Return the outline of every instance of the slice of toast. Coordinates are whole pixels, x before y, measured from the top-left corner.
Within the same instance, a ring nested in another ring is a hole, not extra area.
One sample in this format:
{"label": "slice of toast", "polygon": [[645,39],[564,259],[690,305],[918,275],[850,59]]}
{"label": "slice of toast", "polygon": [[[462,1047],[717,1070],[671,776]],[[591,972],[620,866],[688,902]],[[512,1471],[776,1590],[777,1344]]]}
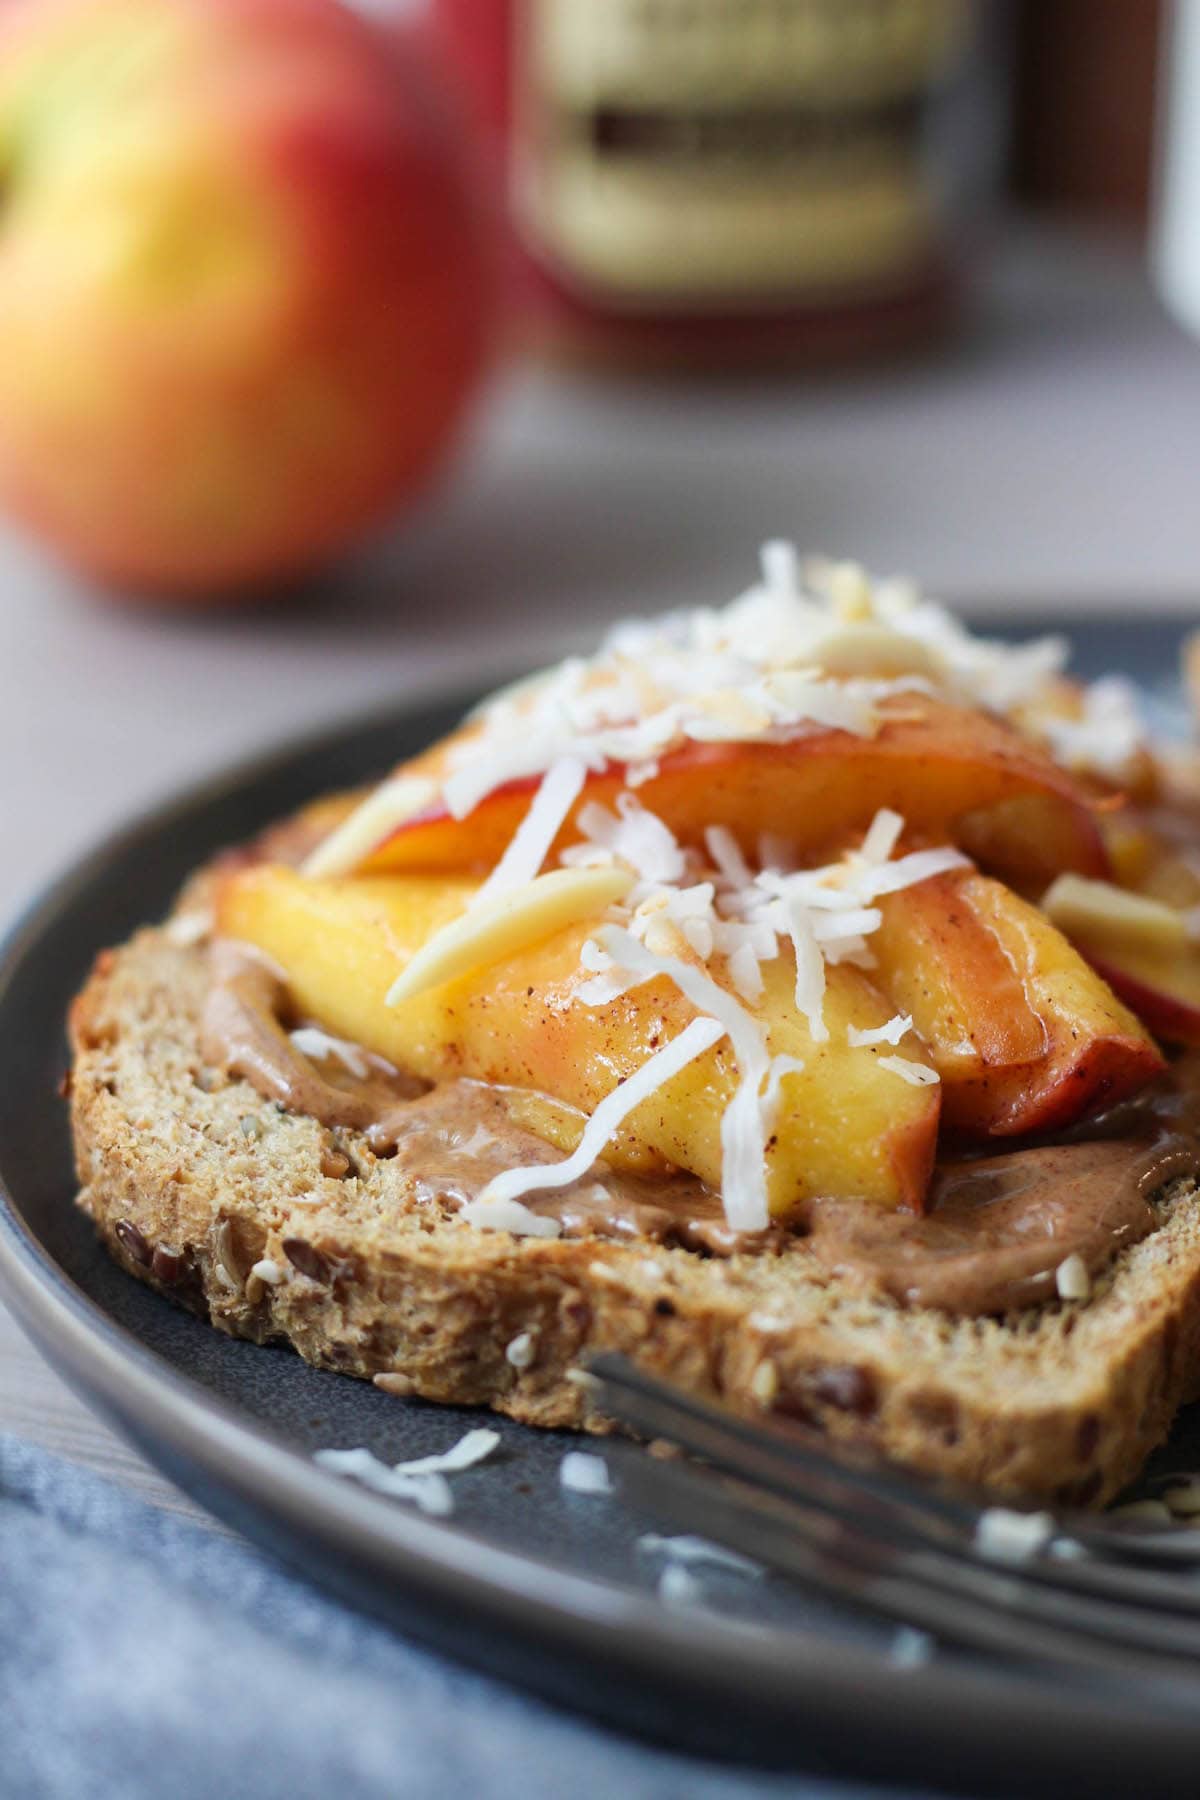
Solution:
{"label": "slice of toast", "polygon": [[1002,1319],[964,1320],[896,1304],[821,1268],[798,1236],[781,1252],[720,1259],[648,1242],[520,1238],[467,1225],[450,1205],[421,1200],[396,1164],[376,1158],[362,1139],[280,1111],[248,1085],[203,1065],[199,1021],[207,980],[204,948],[175,943],[169,928],[143,930],[124,948],[103,954],[72,1012],[73,1114],[81,1203],[124,1268],[239,1337],[289,1343],[309,1361],[436,1401],[488,1406],[537,1426],[598,1425],[577,1371],[591,1352],[619,1349],[652,1372],[749,1413],[780,1412],[934,1474],[1065,1504],[1100,1505],[1121,1489],[1167,1432],[1177,1407],[1200,1392],[1200,1201],[1193,1181],[1178,1181],[1158,1200],[1159,1227],[1119,1256],[1086,1302],[1055,1302]]}

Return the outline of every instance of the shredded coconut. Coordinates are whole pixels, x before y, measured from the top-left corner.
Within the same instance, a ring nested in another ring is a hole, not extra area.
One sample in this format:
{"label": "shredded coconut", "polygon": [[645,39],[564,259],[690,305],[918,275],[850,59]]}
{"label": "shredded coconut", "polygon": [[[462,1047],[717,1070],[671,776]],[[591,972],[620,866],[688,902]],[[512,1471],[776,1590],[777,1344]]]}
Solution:
{"label": "shredded coconut", "polygon": [[725,826],[709,826],[704,833],[706,847],[714,865],[729,887],[739,890],[749,887],[753,878],[748,864],[732,832]]}
{"label": "shredded coconut", "polygon": [[981,1553],[992,1560],[1011,1563],[1019,1563],[1034,1557],[1054,1536],[1056,1523],[1052,1515],[1046,1512],[1026,1513],[1002,1507],[992,1507],[983,1511],[978,1520],[975,1533],[975,1546]]}
{"label": "shredded coconut", "polygon": [[391,1468],[364,1448],[344,1450],[319,1450],[314,1455],[314,1461],[331,1472],[353,1478],[370,1489],[393,1498],[413,1501],[421,1511],[434,1516],[449,1516],[455,1508],[449,1484],[442,1474],[411,1474]]}
{"label": "shredded coconut", "polygon": [[[457,819],[466,818],[485,796],[511,782],[539,778],[566,762],[595,774],[619,766],[629,790],[656,779],[663,756],[691,742],[785,742],[816,731],[837,730],[868,738],[879,730],[885,703],[907,694],[933,695],[1015,717],[1069,767],[1123,776],[1144,739],[1128,683],[1101,681],[1082,693],[1077,717],[1063,717],[1060,679],[1069,646],[1057,635],[1015,645],[972,635],[948,610],[901,579],[871,580],[858,565],[799,558],[792,545],[777,541],[762,546],[760,580],[723,609],[703,608],[617,624],[590,659],[576,657],[514,685],[477,708],[461,741],[452,745],[442,781],[401,772],[377,788],[308,860],[306,875],[347,874],[401,825],[440,803]],[[535,835],[531,812],[530,835],[513,858],[527,865]]]}
{"label": "shredded coconut", "polygon": [[[741,997],[751,1004],[761,998],[764,990],[764,983],[760,962],[750,943],[741,943],[728,958],[728,970],[734,986]],[[697,947],[692,939],[692,948]]]}
{"label": "shredded coconut", "polygon": [[498,863],[472,899],[472,909],[499,895],[527,885],[538,875],[553,843],[584,786],[587,774],[586,766],[578,757],[564,757],[552,765],[542,781],[529,809]]}
{"label": "shredded coconut", "polygon": [[593,801],[580,810],[579,825],[586,839],[633,869],[642,880],[655,883],[674,883],[683,876],[685,865],[684,854],[668,827],[630,792],[624,792],[618,797],[616,814]]}
{"label": "shredded coconut", "polygon": [[393,1465],[393,1472],[409,1475],[421,1475],[457,1473],[488,1458],[501,1442],[499,1431],[487,1428],[477,1428],[467,1432],[459,1441],[447,1450]]}
{"label": "shredded coconut", "polygon": [[434,1516],[449,1516],[454,1510],[453,1496],[446,1476],[470,1468],[490,1455],[500,1442],[500,1433],[489,1429],[474,1429],[446,1451],[391,1465],[384,1463],[366,1448],[318,1450],[314,1455],[316,1463],[332,1472],[350,1477],[375,1491],[393,1498],[413,1501],[420,1510]]}
{"label": "shredded coconut", "polygon": [[790,1055],[783,1054],[772,1057],[766,1090],[762,1102],[763,1124],[768,1131],[774,1128],[782,1095],[782,1082],[789,1075],[803,1073],[805,1066],[803,1060]]}
{"label": "shredded coconut", "polygon": [[823,1015],[826,982],[825,962],[811,915],[798,895],[784,894],[782,898],[784,930],[792,945],[795,961],[795,1001],[797,1009],[806,1020],[815,1043],[827,1042],[830,1034]]}
{"label": "shredded coconut", "polygon": [[515,1198],[499,1195],[491,1196],[486,1188],[483,1193],[463,1206],[460,1215],[466,1222],[484,1230],[507,1231],[516,1236],[555,1238],[561,1234],[561,1222],[554,1218],[534,1213]]}
{"label": "shredded coconut", "polygon": [[560,1465],[559,1476],[561,1486],[568,1491],[591,1495],[609,1495],[612,1491],[612,1485],[607,1465],[601,1457],[587,1452],[569,1451],[563,1457]]}
{"label": "shredded coconut", "polygon": [[565,754],[578,757],[595,770],[622,763],[631,788],[654,778],[661,756],[687,742],[780,741],[814,729],[835,729],[869,737],[879,728],[881,703],[900,693],[940,693],[951,699],[1003,713],[1015,711],[1070,761],[1108,772],[1123,766],[1140,735],[1126,696],[1105,684],[1077,722],[1057,718],[1055,685],[1068,657],[1065,639],[1050,636],[1017,646],[973,636],[943,607],[900,580],[871,581],[856,565],[799,560],[793,546],[775,542],[763,546],[761,581],[721,610],[704,608],[616,625],[592,659],[574,658],[509,690],[477,710],[478,734],[461,745],[443,794],[450,811],[462,818],[494,787],[544,771]]}
{"label": "shredded coconut", "polygon": [[1038,727],[1056,759],[1066,767],[1081,772],[1094,772],[1117,781],[1127,778],[1146,739],[1138,710],[1136,693],[1131,684],[1117,676],[1094,681],[1082,690],[1080,717],[1072,718],[1048,713],[1038,720]]}
{"label": "shredded coconut", "polygon": [[316,1026],[304,1026],[290,1032],[291,1043],[304,1056],[318,1060],[329,1058],[339,1061],[349,1074],[365,1081],[371,1071],[368,1056],[359,1045],[331,1035]]}
{"label": "shredded coconut", "polygon": [[517,1204],[517,1196],[533,1191],[565,1187],[586,1174],[623,1120],[650,1095],[724,1035],[724,1027],[709,1017],[692,1020],[676,1039],[655,1054],[602,1101],[591,1116],[574,1153],[561,1162],[506,1170],[491,1178],[480,1196],[463,1208],[463,1216],[477,1224],[491,1219],[490,1209],[512,1208],[540,1226],[553,1225],[558,1229],[557,1221],[542,1219]]}
{"label": "shredded coconut", "polygon": [[880,1027],[861,1029],[851,1025],[847,1028],[847,1042],[852,1047],[870,1047],[885,1043],[896,1046],[913,1027],[913,1021],[910,1015],[896,1015]]}
{"label": "shredded coconut", "polygon": [[[591,659],[572,658],[491,698],[447,747],[440,778],[394,776],[321,848],[308,871],[334,873],[384,839],[399,824],[437,803],[464,820],[487,795],[516,780],[537,783],[522,823],[467,912],[426,945],[392,987],[391,1003],[581,919],[597,924],[584,947],[574,1003],[603,1008],[650,979],[672,981],[699,1014],[678,1037],[631,1073],[596,1109],[574,1154],[556,1164],[504,1171],[462,1213],[469,1223],[531,1235],[557,1236],[559,1224],[515,1203],[526,1192],[565,1186],[587,1171],[629,1113],[717,1040],[728,1036],[738,1077],[721,1119],[721,1188],[729,1222],[756,1231],[768,1223],[766,1146],[787,1074],[803,1069],[799,1058],[772,1057],[758,1009],[769,989],[765,967],[791,951],[795,1004],[816,1047],[829,1041],[826,998],[830,970],[845,963],[868,970],[887,895],[971,864],[950,845],[902,851],[904,822],[897,810],[880,809],[858,847],[821,868],[799,868],[792,845],[768,834],[754,848],[727,825],[710,825],[701,848],[683,845],[637,792],[660,775],[663,757],[691,743],[782,743],[827,730],[871,737],[905,697],[930,695],[1008,715],[1069,765],[1113,772],[1127,767],[1142,741],[1127,688],[1101,683],[1073,699],[1060,680],[1067,646],[1055,637],[1014,646],[973,636],[944,609],[901,580],[873,581],[856,565],[801,560],[792,545],[775,540],[762,548],[760,580],[724,609],[703,608],[617,625]],[[846,1044],[866,1054],[897,1047],[914,1027],[906,1014],[878,1025],[846,1025]],[[877,1055],[876,1067],[912,1085],[935,1085],[938,1073],[910,1055]],[[625,782],[608,805],[587,797],[593,774]],[[574,838],[554,871],[541,872],[568,818]]]}
{"label": "shredded coconut", "polygon": [[[762,1027],[731,994],[705,973],[676,958],[653,956],[631,933],[609,925],[599,935],[600,946],[639,983],[665,974],[702,1014],[676,1041],[699,1024],[719,1027],[709,1042],[728,1034],[738,1064],[739,1082],[722,1118],[723,1196],[727,1217],[736,1230],[763,1230],[770,1221],[766,1187],[764,1118],[760,1098],[770,1072],[770,1060]],[[643,1074],[666,1052],[660,1052],[637,1073]],[[662,1083],[655,1079],[648,1092]]]}
{"label": "shredded coconut", "polygon": [[648,1532],[637,1539],[637,1549],[648,1555],[661,1555],[669,1561],[687,1565],[706,1565],[757,1578],[764,1574],[763,1566],[749,1558],[703,1537],[685,1534],[669,1536]]}
{"label": "shredded coconut", "polygon": [[[793,945],[796,1002],[816,1045],[829,1040],[824,1005],[827,965],[848,959],[869,965],[869,938],[882,922],[876,899],[970,863],[959,851],[947,846],[893,857],[904,824],[898,814],[884,809],[870,825],[861,847],[825,867],[792,870],[786,845],[766,845],[771,862],[755,871],[731,830],[712,826],[704,833],[707,856],[680,846],[666,825],[630,794],[621,795],[615,812],[591,803],[577,817],[585,839],[562,854],[567,867],[599,873],[602,858],[629,871],[635,883],[611,909],[614,919],[585,941],[579,961],[587,978],[574,990],[576,1003],[601,1008],[648,980],[668,978],[732,1044],[739,1079],[722,1119],[722,1194],[728,1220],[737,1230],[762,1230],[768,1222],[765,1155],[785,1076],[804,1067],[796,1057],[771,1058],[755,1007],[766,989],[761,965],[779,957],[781,940]],[[573,1157],[560,1164],[504,1172],[488,1185],[484,1198],[514,1197],[537,1188],[563,1186],[585,1173],[627,1114],[678,1071],[672,1045],[651,1058],[597,1109]],[[852,1048],[896,1044],[913,1025],[908,1015],[898,1015],[881,1026],[848,1031]],[[914,1085],[937,1083],[937,1073],[910,1058],[883,1056],[878,1065]],[[723,958],[728,987],[709,970],[715,958]]]}
{"label": "shredded coconut", "polygon": [[940,1078],[935,1069],[900,1056],[884,1056],[877,1059],[877,1066],[898,1076],[911,1085],[918,1086],[939,1084]]}
{"label": "shredded coconut", "polygon": [[878,811],[864,838],[859,854],[864,863],[879,864],[890,860],[903,830],[903,820],[900,814],[891,809],[884,808]]}

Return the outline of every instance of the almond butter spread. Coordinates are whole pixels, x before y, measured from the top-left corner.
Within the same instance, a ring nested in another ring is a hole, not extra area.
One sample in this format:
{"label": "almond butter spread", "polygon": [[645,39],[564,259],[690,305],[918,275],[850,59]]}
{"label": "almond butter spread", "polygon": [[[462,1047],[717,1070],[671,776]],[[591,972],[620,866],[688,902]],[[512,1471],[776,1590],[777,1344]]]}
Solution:
{"label": "almond butter spread", "polygon": [[[1000,1314],[1054,1297],[1056,1269],[1069,1257],[1079,1256],[1094,1279],[1116,1253],[1147,1235],[1156,1223],[1152,1200],[1177,1176],[1200,1176],[1200,1055],[1183,1057],[1143,1093],[1055,1142],[1026,1145],[1001,1155],[944,1159],[936,1169],[925,1216],[854,1201],[816,1199],[789,1230],[739,1234],[727,1224],[720,1199],[692,1177],[650,1178],[615,1170],[602,1163],[568,1189],[530,1195],[530,1209],[559,1219],[565,1236],[647,1240],[719,1255],[776,1249],[794,1234],[825,1267],[847,1274],[903,1303],[965,1316]],[[517,1120],[517,1091],[464,1079],[428,1087],[354,1046],[351,1058],[305,1055],[289,1035],[287,987],[267,962],[242,946],[226,942],[213,946],[211,983],[203,1021],[203,1055],[288,1111],[361,1133],[377,1156],[394,1156],[422,1198],[461,1205],[478,1195],[493,1176],[509,1166],[556,1161],[562,1153]]]}
{"label": "almond butter spread", "polygon": [[400,1103],[422,1092],[425,1084],[400,1074],[366,1052],[358,1052],[361,1075],[334,1057],[310,1058],[295,1046],[283,1022],[287,1012],[287,987],[268,961],[246,946],[219,940],[210,951],[211,980],[202,1023],[202,1053],[207,1061],[245,1078],[264,1096],[290,1112],[310,1116],[329,1127],[341,1127],[367,1134]]}

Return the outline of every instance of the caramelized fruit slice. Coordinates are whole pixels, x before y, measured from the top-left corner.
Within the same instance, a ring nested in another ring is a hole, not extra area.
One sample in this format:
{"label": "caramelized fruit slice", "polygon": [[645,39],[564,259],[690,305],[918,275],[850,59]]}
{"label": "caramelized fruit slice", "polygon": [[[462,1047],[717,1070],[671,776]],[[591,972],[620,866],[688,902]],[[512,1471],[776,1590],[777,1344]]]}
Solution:
{"label": "caramelized fruit slice", "polygon": [[870,943],[879,964],[878,979],[898,1009],[911,1014],[943,1080],[945,1121],[960,1131],[977,1136],[1006,1136],[1060,1129],[1138,1089],[1163,1069],[1163,1057],[1145,1031],[1066,939],[1037,910],[994,879],[956,871],[882,899],[883,924]]}
{"label": "caramelized fruit slice", "polygon": [[[1200,876],[1166,831],[1144,816],[1135,815],[1106,826],[1115,871],[1124,890],[1170,910],[1176,921],[1176,931],[1163,930],[1161,944],[1155,945],[1149,932],[1140,944],[1119,917],[1105,922],[1102,907],[1095,909],[1090,920],[1080,908],[1065,923],[1072,940],[1093,967],[1157,1037],[1176,1043],[1200,1047],[1200,948],[1189,929],[1194,908],[1200,907]],[[1183,814],[1163,822],[1178,837],[1190,835],[1191,823]]]}
{"label": "caramelized fruit slice", "polygon": [[[963,843],[989,866],[1038,892],[1062,869],[1103,876],[1108,866],[1094,798],[1075,780],[998,718],[918,695],[884,705],[885,721],[874,738],[820,727],[784,742],[692,743],[661,757],[658,772],[636,790],[643,805],[663,819],[683,842],[698,843],[709,825],[726,825],[750,853],[765,832],[786,838],[802,858],[866,826],[881,807],[899,811],[911,834]],[[367,859],[370,873],[401,869],[487,871],[498,860],[528,809],[538,778],[528,778],[494,789],[461,821],[442,809],[429,810],[397,827]],[[590,776],[559,841],[559,847],[579,836],[573,820],[582,804],[597,802],[611,806],[626,783],[624,767],[614,766]],[[470,742],[471,728],[407,766],[416,775],[439,778],[446,773],[453,747]]]}
{"label": "caramelized fruit slice", "polygon": [[[599,1008],[572,1001],[586,975],[578,961],[589,926],[574,925],[492,965],[484,978],[468,975],[390,1009],[383,998],[397,975],[433,932],[462,912],[477,885],[471,881],[405,877],[309,881],[289,869],[268,865],[230,872],[217,891],[218,930],[257,946],[285,971],[297,1010],[429,1080],[466,1076],[544,1092],[586,1113],[696,1015],[670,979],[649,982]],[[885,1022],[893,1009],[864,972],[848,966],[829,969],[825,1008],[830,1041],[817,1045],[794,1005],[794,965],[783,955],[763,968],[765,993],[753,1010],[765,1025],[770,1052],[802,1059],[804,1070],[784,1076],[774,1134],[766,1150],[771,1211],[782,1217],[813,1193],[861,1197],[882,1206],[920,1209],[933,1162],[940,1109],[940,1087],[913,1085],[879,1063],[891,1050],[850,1049],[847,1028],[871,1029]],[[677,1164],[720,1187],[722,1115],[737,1086],[737,1066],[725,1039],[636,1109],[607,1155],[616,1165],[649,1171]],[[901,1052],[907,1062],[928,1063],[915,1043]]]}

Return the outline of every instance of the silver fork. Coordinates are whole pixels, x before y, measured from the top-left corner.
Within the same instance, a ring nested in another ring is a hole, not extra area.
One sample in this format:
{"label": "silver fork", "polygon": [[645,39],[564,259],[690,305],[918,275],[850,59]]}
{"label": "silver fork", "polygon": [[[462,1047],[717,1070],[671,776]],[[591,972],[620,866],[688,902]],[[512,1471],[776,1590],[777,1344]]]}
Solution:
{"label": "silver fork", "polygon": [[643,1437],[666,1439],[703,1462],[664,1461],[617,1442],[609,1448],[625,1492],[634,1503],[726,1545],[833,1598],[960,1644],[1072,1668],[1188,1683],[1192,1706],[1200,1688],[1200,1581],[1187,1578],[1200,1564],[1200,1533],[1108,1524],[1080,1512],[1058,1515],[1053,1532],[1015,1561],[988,1553],[979,1522],[995,1501],[976,1493],[922,1480],[867,1454],[840,1450],[801,1425],[753,1423],[658,1381],[620,1357],[604,1356],[590,1364],[602,1410]]}

